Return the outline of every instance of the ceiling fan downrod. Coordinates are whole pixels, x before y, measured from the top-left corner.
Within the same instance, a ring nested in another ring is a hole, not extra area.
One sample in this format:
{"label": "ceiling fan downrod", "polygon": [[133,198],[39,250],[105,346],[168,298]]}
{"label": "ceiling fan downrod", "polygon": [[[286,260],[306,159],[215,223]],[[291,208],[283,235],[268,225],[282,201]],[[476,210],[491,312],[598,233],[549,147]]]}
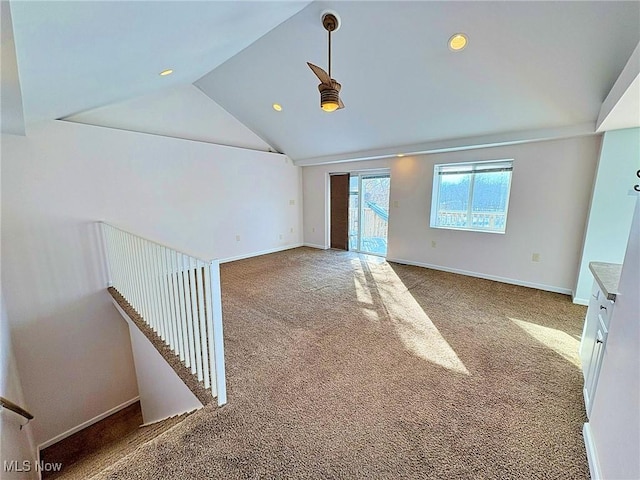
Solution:
{"label": "ceiling fan downrod", "polygon": [[339,25],[337,17],[331,13],[325,13],[322,18],[322,22],[324,27],[328,32],[328,73],[330,78],[332,78],[331,75],[331,33],[337,29]]}

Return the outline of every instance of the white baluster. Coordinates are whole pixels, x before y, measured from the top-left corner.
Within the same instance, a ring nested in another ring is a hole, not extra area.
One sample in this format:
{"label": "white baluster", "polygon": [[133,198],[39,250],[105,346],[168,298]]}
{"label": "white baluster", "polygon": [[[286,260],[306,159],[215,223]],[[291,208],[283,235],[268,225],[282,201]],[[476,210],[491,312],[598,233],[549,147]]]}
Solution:
{"label": "white baluster", "polygon": [[175,321],[176,343],[177,352],[181,360],[184,361],[185,356],[182,332],[182,326],[180,302],[180,297],[179,292],[178,283],[177,254],[174,250],[170,250],[169,255],[171,267],[171,275],[173,287],[173,299],[175,315],[174,320]]}
{"label": "white baluster", "polygon": [[121,263],[122,267],[123,283],[123,290],[120,292],[125,298],[131,304],[133,294],[130,274],[129,273],[129,267],[130,263],[128,260],[130,256],[127,247],[127,241],[124,232],[117,230],[118,238],[119,236],[120,251]]}
{"label": "white baluster", "polygon": [[154,244],[152,250],[154,270],[154,277],[155,281],[154,285],[156,308],[160,330],[159,332],[160,338],[166,342],[165,314],[162,298],[162,284],[161,280],[162,276],[161,273],[160,250],[161,247],[157,244]]}
{"label": "white baluster", "polygon": [[133,236],[132,237],[134,245],[134,255],[133,259],[135,263],[135,270],[136,280],[138,288],[138,295],[137,302],[135,307],[140,316],[144,317],[144,310],[143,306],[144,300],[144,290],[143,277],[142,273],[143,271],[141,250],[140,245],[140,241],[139,237]]}
{"label": "white baluster", "polygon": [[123,276],[121,262],[121,256],[122,258],[120,239],[117,230],[109,225],[109,234],[114,253],[114,263],[115,281],[114,286],[118,292],[122,294],[123,288]]}
{"label": "white baluster", "polygon": [[107,237],[108,234],[106,225],[103,223],[98,223],[97,226],[98,234],[102,248],[105,259],[106,260],[104,264],[106,268],[107,286],[113,286],[113,271],[112,273],[113,255]]}
{"label": "white baluster", "polygon": [[146,239],[141,239],[141,256],[143,269],[142,273],[144,289],[144,308],[147,316],[145,317],[147,325],[156,333],[155,319],[154,319],[152,302],[151,291],[151,281],[149,257],[148,252],[149,243]]}
{"label": "white baluster", "polygon": [[205,265],[201,262],[197,260],[196,271],[196,281],[198,288],[198,306],[200,322],[200,341],[202,349],[203,376],[205,388],[211,388],[211,378],[209,368],[209,358],[207,342],[208,335],[207,330],[208,324],[205,303],[206,299],[205,290],[204,276]]}
{"label": "white baluster", "polygon": [[209,268],[211,279],[211,288],[210,288],[212,300],[211,304],[212,308],[212,327],[213,335],[209,336],[211,343],[211,336],[213,336],[212,348],[215,360],[212,364],[212,368],[215,367],[215,371],[218,405],[220,406],[226,404],[226,378],[224,356],[222,313],[221,293],[219,261],[213,261],[209,263]]}
{"label": "white baluster", "polygon": [[123,236],[125,241],[125,246],[127,262],[127,274],[129,278],[129,282],[131,287],[131,291],[128,300],[133,308],[136,302],[137,298],[137,287],[134,274],[135,266],[133,260],[134,255],[133,244],[133,238],[123,232]]}
{"label": "white baluster", "polygon": [[135,308],[139,315],[144,318],[145,314],[144,309],[144,295],[143,270],[142,257],[141,253],[140,240],[138,236],[132,236],[134,247],[134,254],[132,259],[135,263],[135,274],[138,291],[138,295]]}
{"label": "white baluster", "polygon": [[170,270],[168,260],[168,248],[162,247],[163,282],[164,298],[164,302],[166,310],[166,315],[168,343],[172,351],[176,352],[174,330],[172,294],[172,286],[170,278]]}
{"label": "white baluster", "polygon": [[191,258],[186,255],[182,255],[182,261],[184,285],[184,292],[186,316],[187,335],[188,343],[189,361],[192,374],[196,373],[195,351],[193,325],[193,312],[191,298],[191,287],[189,273],[190,267],[189,262]]}
{"label": "white baluster", "polygon": [[205,306],[207,330],[207,339],[211,387],[212,395],[217,397],[216,364],[214,344],[213,315],[213,307],[211,285],[211,263],[208,263],[205,268],[204,275]]}
{"label": "white baluster", "polygon": [[199,341],[200,329],[200,320],[198,306],[196,277],[197,261],[191,257],[189,257],[189,272],[191,300],[191,304],[193,315],[193,332],[195,356],[196,372],[199,381],[203,381],[202,354],[201,353],[201,342]]}
{"label": "white baluster", "polygon": [[190,366],[190,361],[188,349],[187,331],[186,324],[186,313],[185,300],[184,283],[182,254],[175,252],[176,273],[178,288],[179,312],[179,317],[180,337],[183,355],[182,354],[181,358],[189,368]]}

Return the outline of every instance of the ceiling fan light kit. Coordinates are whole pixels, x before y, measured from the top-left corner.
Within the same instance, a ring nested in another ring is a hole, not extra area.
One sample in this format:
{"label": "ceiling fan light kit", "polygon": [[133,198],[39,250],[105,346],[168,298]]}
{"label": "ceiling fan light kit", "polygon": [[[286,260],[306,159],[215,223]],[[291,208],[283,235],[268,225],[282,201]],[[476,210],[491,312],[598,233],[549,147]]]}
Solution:
{"label": "ceiling fan light kit", "polygon": [[326,112],[332,112],[345,107],[339,96],[341,85],[331,77],[331,33],[335,31],[340,27],[340,23],[338,15],[334,12],[325,12],[322,16],[322,22],[323,26],[328,32],[328,73],[321,68],[308,62],[307,63],[311,69],[319,79],[321,83],[318,87],[321,96],[320,103],[321,109]]}
{"label": "ceiling fan light kit", "polygon": [[321,109],[327,112],[331,112],[336,110],[340,107],[339,90],[335,88],[330,88],[323,84],[322,83],[319,87],[321,98]]}

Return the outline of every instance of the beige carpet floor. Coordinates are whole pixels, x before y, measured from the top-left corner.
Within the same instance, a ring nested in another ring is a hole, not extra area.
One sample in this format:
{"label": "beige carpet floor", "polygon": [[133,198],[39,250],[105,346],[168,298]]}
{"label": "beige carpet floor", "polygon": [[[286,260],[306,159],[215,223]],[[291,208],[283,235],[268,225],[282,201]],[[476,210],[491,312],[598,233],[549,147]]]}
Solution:
{"label": "beige carpet floor", "polygon": [[229,404],[220,409],[212,403],[103,472],[96,478],[125,479],[375,478],[380,479],[419,478],[448,479],[490,478],[555,479],[589,478],[581,430],[585,417],[581,393],[582,376],[576,355],[586,308],[572,304],[567,296],[431,270],[387,263],[380,259],[343,252],[302,248],[222,265],[223,304]]}

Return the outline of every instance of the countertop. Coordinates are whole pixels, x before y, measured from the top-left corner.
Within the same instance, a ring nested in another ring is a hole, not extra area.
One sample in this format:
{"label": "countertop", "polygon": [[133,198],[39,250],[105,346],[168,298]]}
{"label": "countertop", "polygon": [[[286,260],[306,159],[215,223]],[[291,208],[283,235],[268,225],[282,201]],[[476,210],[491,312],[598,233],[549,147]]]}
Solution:
{"label": "countertop", "polygon": [[618,293],[618,288],[622,265],[618,264],[601,262],[589,262],[589,268],[600,288],[608,300],[616,301],[615,300]]}

